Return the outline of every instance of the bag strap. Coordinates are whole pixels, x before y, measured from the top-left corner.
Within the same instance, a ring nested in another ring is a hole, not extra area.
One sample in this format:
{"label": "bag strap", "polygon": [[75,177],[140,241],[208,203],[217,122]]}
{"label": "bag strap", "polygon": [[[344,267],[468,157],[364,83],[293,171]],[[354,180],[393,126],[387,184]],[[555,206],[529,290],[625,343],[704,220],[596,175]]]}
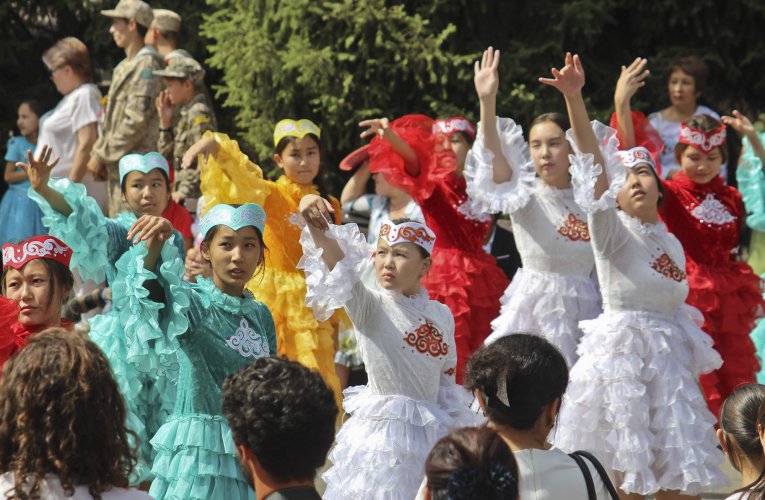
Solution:
{"label": "bag strap", "polygon": [[587,451],[579,450],[571,454],[586,458],[592,463],[606,488],[611,496],[612,500],[619,500],[619,496],[604,467],[597,459],[597,458]]}
{"label": "bag strap", "polygon": [[581,458],[577,453],[579,452],[574,452],[568,455],[576,462],[580,469],[584,477],[585,482],[587,490],[588,498],[590,500],[597,500],[594,484],[590,471],[583,458]]}

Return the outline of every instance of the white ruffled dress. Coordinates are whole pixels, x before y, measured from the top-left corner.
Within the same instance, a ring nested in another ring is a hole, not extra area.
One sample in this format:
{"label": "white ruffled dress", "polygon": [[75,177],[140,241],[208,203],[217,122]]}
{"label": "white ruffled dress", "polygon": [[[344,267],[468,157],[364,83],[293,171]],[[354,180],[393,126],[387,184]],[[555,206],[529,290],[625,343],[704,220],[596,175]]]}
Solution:
{"label": "white ruffled dress", "polygon": [[684,303],[688,292],[683,248],[662,222],[647,225],[617,209],[616,194],[625,181],[625,172],[609,139],[615,131],[597,123],[611,188],[597,201],[594,197],[595,182],[602,166],[593,164],[593,155],[571,155],[574,193],[579,205],[587,211],[605,311],[598,318],[580,323],[584,334],[578,350],[579,360],[573,367],[554,439],[554,445],[567,451],[586,449],[597,453],[614,473],[616,485],[626,492],[647,495],[662,490],[677,490],[693,496],[726,483],[719,466],[722,456],[716,447],[715,419],[708,409],[697,382],[699,375],[717,369],[723,363],[709,336],[699,328],[703,319],[699,311]]}
{"label": "white ruffled dress", "polygon": [[577,347],[582,334],[578,325],[579,321],[596,317],[601,311],[601,298],[595,278],[595,263],[584,211],[575,203],[572,189],[559,189],[548,186],[538,179],[520,126],[509,118],[497,118],[503,155],[514,169],[511,181],[498,184],[493,181],[493,154],[485,146],[480,124],[477,138],[468,156],[464,173],[467,181],[467,190],[471,200],[482,212],[509,214],[517,247],[522,260],[522,265],[501,298],[501,313],[492,323],[492,333],[484,343],[489,343],[512,333],[534,333],[545,338],[561,350],[570,367],[577,359]]}
{"label": "white ruffled dress", "polygon": [[331,226],[327,235],[339,242],[345,256],[330,273],[306,228],[300,239],[305,254],[298,266],[306,271],[307,294],[306,303],[312,307],[318,319],[329,317],[334,309],[345,307],[357,334],[359,350],[368,372],[368,385],[345,389],[343,407],[350,416],[336,436],[336,444],[329,456],[332,466],[323,476],[327,486],[323,499],[392,499],[410,500],[415,497],[424,473],[424,460],[435,442],[453,428],[479,424],[481,419],[470,410],[471,395],[455,383],[454,376],[457,358],[452,315],[446,305],[430,300],[423,288],[418,296],[410,298],[366,283],[359,277],[370,261],[367,243],[354,223],[341,226]]}

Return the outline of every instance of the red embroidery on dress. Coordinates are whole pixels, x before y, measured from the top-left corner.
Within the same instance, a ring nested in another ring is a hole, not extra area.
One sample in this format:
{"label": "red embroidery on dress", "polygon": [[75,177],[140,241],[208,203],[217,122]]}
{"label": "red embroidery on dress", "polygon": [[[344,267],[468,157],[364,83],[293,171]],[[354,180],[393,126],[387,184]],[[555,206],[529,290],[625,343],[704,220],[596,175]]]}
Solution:
{"label": "red embroidery on dress", "polygon": [[418,352],[429,355],[434,357],[443,356],[448,353],[449,346],[444,342],[442,333],[430,322],[426,322],[418,327],[413,331],[406,334],[404,340],[411,346],[417,349]]}
{"label": "red embroidery on dress", "polygon": [[445,371],[444,374],[448,376],[452,376],[454,375],[456,371],[454,367],[452,367]]}
{"label": "red embroidery on dress", "polygon": [[676,265],[676,263],[665,253],[664,253],[651,264],[651,268],[660,274],[667,278],[680,282],[684,281],[686,278],[686,273]]}
{"label": "red embroidery on dress", "polygon": [[562,235],[573,241],[580,241],[590,242],[590,237],[589,230],[586,222],[578,219],[576,217],[573,213],[569,213],[566,220],[565,224],[558,229],[558,232]]}

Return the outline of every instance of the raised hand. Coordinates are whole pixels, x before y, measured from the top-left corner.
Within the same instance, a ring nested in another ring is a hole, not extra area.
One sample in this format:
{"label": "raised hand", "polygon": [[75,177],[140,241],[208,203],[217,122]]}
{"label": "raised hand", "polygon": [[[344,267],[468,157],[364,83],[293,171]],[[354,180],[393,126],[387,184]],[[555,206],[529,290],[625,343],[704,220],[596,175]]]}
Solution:
{"label": "raised hand", "polygon": [[744,115],[737,110],[732,111],[732,116],[727,115],[722,117],[723,123],[730,126],[740,134],[748,137],[754,136],[756,133],[755,129],[751,121]]}
{"label": "raised hand", "polygon": [[492,97],[496,96],[498,91],[499,81],[498,70],[500,55],[500,50],[495,51],[492,46],[483,52],[482,61],[476,61],[474,68],[474,84],[479,98]]}
{"label": "raised hand", "polygon": [[127,239],[136,244],[142,241],[146,241],[147,247],[152,248],[158,243],[162,243],[171,237],[173,233],[173,228],[171,223],[166,219],[156,216],[144,215],[135,221],[128,232]]}
{"label": "raised hand", "polygon": [[330,214],[334,213],[334,209],[328,201],[316,195],[308,195],[303,197],[300,202],[299,209],[302,216],[308,225],[313,228],[322,231],[326,231],[329,227],[330,222],[334,220]]}
{"label": "raised hand", "polygon": [[541,83],[552,86],[559,90],[565,96],[567,96],[579,93],[585,84],[585,77],[584,70],[578,55],[571,55],[571,53],[567,53],[565,59],[565,64],[563,68],[559,70],[552,67],[551,71],[553,78],[545,78],[541,77],[537,80]]}
{"label": "raised hand", "polygon": [[167,90],[163,90],[158,95],[156,99],[156,106],[158,113],[161,128],[168,128],[172,125],[173,105]]}
{"label": "raised hand", "polygon": [[636,58],[628,67],[622,66],[620,76],[616,86],[614,97],[615,103],[620,103],[629,102],[636,92],[646,84],[645,79],[650,75],[650,71],[646,69],[647,59],[640,58]]}
{"label": "raised hand", "polygon": [[44,145],[37,159],[35,159],[32,150],[27,150],[28,159],[28,163],[17,162],[15,167],[23,168],[27,175],[32,188],[36,191],[46,190],[52,169],[61,161],[59,156],[52,163],[50,160],[52,154],[52,150],[49,146]]}
{"label": "raised hand", "polygon": [[181,168],[186,169],[193,167],[196,164],[198,155],[204,154],[206,160],[208,156],[216,150],[217,144],[214,138],[210,137],[204,137],[191,146],[182,157],[182,161]]}
{"label": "raised hand", "polygon": [[382,136],[387,128],[389,124],[389,120],[386,118],[380,118],[378,119],[372,119],[363,121],[359,123],[359,127],[367,127],[367,130],[364,130],[360,135],[361,138],[365,138],[376,134]]}

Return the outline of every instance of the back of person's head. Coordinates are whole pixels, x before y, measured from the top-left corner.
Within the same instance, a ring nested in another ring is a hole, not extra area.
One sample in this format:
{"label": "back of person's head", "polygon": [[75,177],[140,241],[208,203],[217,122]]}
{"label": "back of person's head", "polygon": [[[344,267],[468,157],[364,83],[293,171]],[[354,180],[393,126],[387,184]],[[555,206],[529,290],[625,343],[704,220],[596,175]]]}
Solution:
{"label": "back of person's head", "polygon": [[432,500],[458,499],[463,500],[505,500],[518,498],[519,493],[518,472],[517,466],[513,453],[505,441],[493,430],[488,427],[481,427],[456,429],[436,443],[430,452],[425,463],[425,471],[429,495]]}
{"label": "back of person's head", "polygon": [[229,376],[223,384],[223,411],[231,428],[235,444],[249,450],[260,465],[273,479],[282,482],[305,480],[313,480],[317,469],[325,463],[327,454],[334,440],[335,422],[338,410],[333,394],[319,373],[285,358],[260,358],[251,364]]}
{"label": "back of person's head", "polygon": [[491,422],[517,429],[526,430],[533,428],[546,407],[557,400],[559,405],[568,383],[568,369],[564,358],[557,348],[544,339],[535,335],[519,333],[507,336],[477,350],[468,361],[464,386],[474,392],[478,390],[484,399],[484,412]]}
{"label": "back of person's head", "polygon": [[754,464],[765,466],[765,458],[757,429],[757,420],[760,407],[765,400],[765,385],[755,384],[749,384],[740,387],[733,391],[724,402],[720,411],[720,429],[723,433],[723,437],[728,453],[729,460],[737,470],[741,470],[740,460],[745,457]]}
{"label": "back of person's head", "polygon": [[91,495],[100,499],[100,494],[114,486],[127,486],[129,475],[135,463],[135,451],[131,448],[125,423],[126,413],[125,406],[105,355],[94,343],[75,333],[59,328],[51,328],[31,337],[27,346],[5,364],[0,382],[0,471],[14,473],[14,496],[21,499],[39,497],[40,481],[48,474],[56,475],[67,495],[73,495],[75,485],[87,485]]}

